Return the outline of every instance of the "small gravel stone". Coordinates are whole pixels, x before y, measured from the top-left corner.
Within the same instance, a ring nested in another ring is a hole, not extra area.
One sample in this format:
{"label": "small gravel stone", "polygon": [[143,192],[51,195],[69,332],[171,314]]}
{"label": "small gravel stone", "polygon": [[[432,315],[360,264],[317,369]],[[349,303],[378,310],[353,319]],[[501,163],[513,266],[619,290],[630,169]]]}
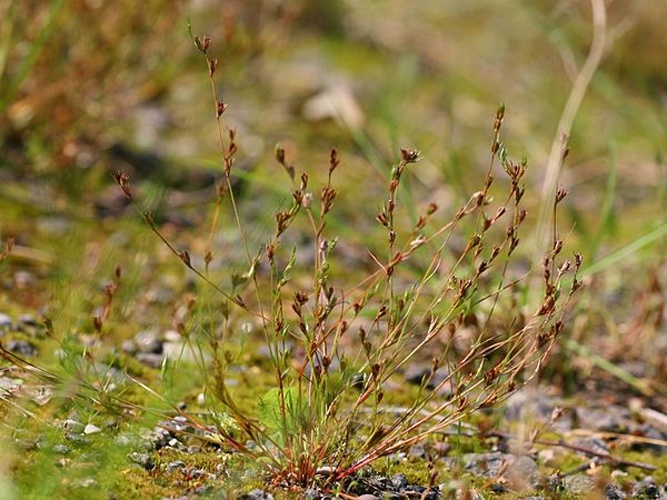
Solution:
{"label": "small gravel stone", "polygon": [[15,395],[19,390],[24,383],[22,379],[0,376],[0,397],[5,398],[8,396]]}
{"label": "small gravel stone", "polygon": [[84,431],[85,425],[82,423],[74,419],[67,419],[62,422],[61,427],[66,430],[76,433],[81,433]]}
{"label": "small gravel stone", "polygon": [[427,457],[426,447],[425,447],[424,443],[417,443],[409,448],[408,455],[412,458],[419,459],[423,459]]}
{"label": "small gravel stone", "polygon": [[136,345],[134,341],[129,339],[127,339],[122,342],[121,346],[121,350],[125,353],[130,355],[134,355],[137,353],[137,349]]}
{"label": "small gravel stone", "polygon": [[159,369],[161,366],[164,358],[162,354],[150,353],[139,353],[136,357],[138,361],[139,361],[153,368]]}
{"label": "small gravel stone", "polygon": [[553,493],[561,493],[565,490],[564,479],[557,474],[553,474],[548,476],[545,482],[544,487],[548,492]]}
{"label": "small gravel stone", "polygon": [[536,487],[539,483],[540,477],[538,466],[536,462],[531,458],[527,456],[519,456],[511,464],[506,473],[506,477],[508,480],[512,489],[516,491],[522,491],[527,489]]}
{"label": "small gravel stone", "polygon": [[633,443],[631,449],[634,451],[650,450],[656,453],[661,454],[664,448],[660,442],[667,440],[667,433],[649,425],[640,425],[636,428],[631,430],[630,434],[635,434],[656,442],[654,443]]}
{"label": "small gravel stone", "polygon": [[101,432],[100,428],[92,424],[87,424],[84,428],[83,433],[87,435],[94,434]]}
{"label": "small gravel stone", "polygon": [[6,314],[2,313],[0,313],[0,335],[1,335],[10,331],[13,329],[13,323],[11,317]]}
{"label": "small gravel stone", "polygon": [[649,499],[656,499],[661,498],[662,493],[666,493],[663,491],[661,494],[660,488],[656,484],[654,479],[650,475],[641,481],[636,483],[633,488],[632,492],[633,498],[637,497]]}
{"label": "small gravel stone", "polygon": [[421,500],[439,500],[441,497],[439,489],[435,488],[429,489],[428,491],[426,487],[417,485],[410,485],[405,488],[400,490],[399,494],[400,494],[402,499],[406,497],[411,498],[418,498]]}
{"label": "small gravel stone", "polygon": [[119,425],[119,423],[117,419],[113,417],[108,417],[103,421],[101,425],[103,430],[114,430],[118,429]]}
{"label": "small gravel stone", "polygon": [[628,424],[631,420],[631,413],[629,409],[615,405],[609,405],[602,408],[590,408],[582,407],[575,410],[576,416],[579,423],[579,427],[590,430],[613,432],[625,432]]}
{"label": "small gravel stone", "polygon": [[166,467],[166,471],[168,472],[172,472],[175,470],[186,467],[185,466],[185,462],[179,460],[177,461],[173,461],[168,463]]}
{"label": "small gravel stone", "polygon": [[169,428],[174,430],[178,432],[183,432],[189,430],[190,426],[186,417],[179,415],[172,418],[167,424]]}
{"label": "small gravel stone", "polygon": [[30,314],[21,314],[18,318],[18,319],[17,323],[19,327],[27,326],[34,327],[38,326],[38,323],[34,316]]}
{"label": "small gravel stone", "polygon": [[[594,452],[604,454],[609,453],[609,449],[606,441],[600,438],[595,437],[591,436],[578,439],[573,442],[574,445],[583,449],[590,450]],[[589,456],[589,454],[582,452],[576,452],[585,457]]]}
{"label": "small gravel stone", "polygon": [[116,445],[123,446],[131,446],[135,444],[138,440],[134,434],[126,432],[127,433],[122,433],[117,436],[114,441]]}
{"label": "small gravel stone", "polygon": [[259,489],[255,489],[241,496],[240,495],[239,500],[275,500],[271,493]]}
{"label": "small gravel stone", "polygon": [[[560,406],[561,402],[557,399],[538,391],[526,389],[515,392],[507,399],[505,408],[504,417],[508,420],[512,421],[521,420],[526,410],[532,416],[542,422],[550,422],[554,407]],[[566,422],[566,419],[561,419],[556,422]]]}
{"label": "small gravel stone", "polygon": [[440,441],[436,441],[432,446],[434,452],[440,457],[444,457],[451,451],[452,447],[450,443]]}
{"label": "small gravel stone", "polygon": [[140,353],[159,354],[163,353],[163,344],[158,333],[153,330],[145,330],[135,334],[134,341],[137,348]]}
{"label": "small gravel stone", "polygon": [[187,474],[190,478],[197,479],[207,476],[209,474],[205,471],[206,470],[193,468],[188,470],[188,474]]}
{"label": "small gravel stone", "polygon": [[605,487],[605,500],[623,500],[627,498],[626,493],[621,490],[618,486],[612,483],[608,483]]}
{"label": "small gravel stone", "polygon": [[79,446],[85,446],[89,444],[89,440],[83,435],[79,433],[76,433],[70,432],[65,435],[65,439],[69,442]]}
{"label": "small gravel stone", "polygon": [[38,348],[28,341],[24,340],[13,339],[7,342],[6,349],[14,353],[24,357],[30,357],[35,356],[38,352]]}
{"label": "small gravel stone", "polygon": [[94,478],[82,478],[80,479],[76,479],[72,482],[72,486],[79,488],[84,488],[86,489],[95,487],[98,483],[97,482]]}
{"label": "small gravel stone", "polygon": [[390,492],[383,492],[382,495],[382,499],[385,500],[403,500],[404,496],[398,493],[389,491]]}
{"label": "small gravel stone", "polygon": [[22,289],[34,284],[36,280],[35,276],[31,273],[27,271],[18,271],[13,275],[14,284],[16,288]]}
{"label": "small gravel stone", "polygon": [[40,385],[36,386],[26,386],[24,389],[24,394],[28,396],[31,400],[40,406],[43,406],[49,403],[53,396],[53,387],[46,385]]}
{"label": "small gravel stone", "polygon": [[547,448],[549,449],[540,450],[538,453],[538,457],[539,463],[547,467],[556,468],[559,463],[567,456],[569,452],[561,448]]}
{"label": "small gravel stone", "polygon": [[165,429],[160,427],[156,427],[153,432],[152,440],[154,444],[154,448],[159,449],[164,447],[168,445],[169,441],[172,437],[171,433]]}
{"label": "small gravel stone", "polygon": [[164,340],[168,342],[179,342],[183,340],[182,336],[178,331],[174,330],[168,330],[164,332]]}
{"label": "small gravel stone", "polygon": [[195,494],[199,496],[206,496],[212,493],[214,488],[212,484],[208,484],[206,485],[198,486],[195,490]]}
{"label": "small gravel stone", "polygon": [[71,448],[63,444],[56,444],[53,449],[56,453],[58,453],[62,455],[67,455],[71,452]]}
{"label": "small gravel stone", "polygon": [[593,490],[595,486],[595,482],[592,477],[584,474],[576,474],[578,475],[569,476],[565,478],[564,483],[566,491],[570,493],[579,494],[584,494],[589,492]]}
{"label": "small gravel stone", "polygon": [[393,476],[392,475],[391,482],[392,484],[395,488],[400,489],[407,487],[409,483],[408,482],[407,477],[402,473],[398,473]]}
{"label": "small gravel stone", "polygon": [[147,470],[151,470],[155,468],[155,465],[149,453],[134,452],[129,455],[130,460],[134,463],[142,467]]}
{"label": "small gravel stone", "polygon": [[[404,376],[407,381],[415,385],[421,385],[430,376],[431,372],[430,368],[416,364],[407,368]],[[429,390],[433,390],[448,377],[448,372],[446,368],[440,367],[435,372],[426,385]],[[444,387],[442,392],[447,393],[452,392],[449,387]]]}
{"label": "small gravel stone", "polygon": [[114,443],[119,446],[126,447],[131,447],[133,450],[147,452],[155,449],[155,441],[158,439],[154,433],[148,429],[143,428],[136,432],[123,432],[118,434],[114,440]]}
{"label": "small gravel stone", "polygon": [[172,448],[182,451],[185,451],[186,449],[185,445],[175,438],[173,438],[169,440],[168,445]]}
{"label": "small gravel stone", "polygon": [[315,488],[308,488],[304,493],[304,500],[318,500],[321,498],[321,494],[319,490]]}
{"label": "small gravel stone", "polygon": [[493,478],[497,477],[504,462],[512,460],[513,456],[509,454],[505,454],[500,452],[494,452],[492,453],[488,453],[468,454],[464,455],[463,460],[465,470],[475,475]]}
{"label": "small gravel stone", "polygon": [[147,291],[145,295],[147,300],[153,303],[162,304],[167,304],[174,299],[174,292],[168,288],[164,287],[154,287]]}
{"label": "small gravel stone", "polygon": [[57,236],[64,236],[71,233],[73,231],[72,226],[74,221],[63,215],[60,216],[56,215],[46,216],[37,218],[36,223],[40,233],[43,232],[50,235]]}

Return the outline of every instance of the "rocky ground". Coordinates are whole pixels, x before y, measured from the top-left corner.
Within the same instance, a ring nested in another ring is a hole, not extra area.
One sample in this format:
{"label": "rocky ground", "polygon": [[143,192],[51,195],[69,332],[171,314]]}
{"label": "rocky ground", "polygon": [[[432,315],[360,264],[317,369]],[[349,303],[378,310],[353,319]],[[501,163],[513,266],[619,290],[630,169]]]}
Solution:
{"label": "rocky ground", "polygon": [[[576,394],[567,398],[557,395],[553,387],[527,387],[512,396],[505,405],[481,416],[477,421],[446,430],[430,440],[388,457],[378,469],[366,468],[341,485],[338,494],[311,488],[296,496],[311,499],[345,498],[374,499],[503,498],[599,498],[614,499],[635,498],[654,499],[667,498],[667,483],[664,458],[667,445],[667,415],[636,396]],[[106,446],[117,446],[122,453],[127,469],[158,482],[171,493],[162,498],[240,498],[251,499],[292,498],[291,494],[262,487],[262,474],[250,467],[246,470],[225,467],[234,454],[211,439],[215,432],[193,427],[185,417],[177,415],[160,421],[149,427],[134,425],[128,428],[121,418],[109,415],[90,424],[74,410],[52,422],[58,438],[47,442],[41,433],[25,438],[14,436],[14,447],[32,452],[42,449],[49,450],[54,467],[67,469],[95,459],[94,449],[102,434],[110,438]],[[0,340],[4,349],[26,360],[34,359],[43,343],[44,325],[32,314],[12,315],[0,312]],[[5,365],[0,374],[0,388],[5,404],[17,401],[29,402],[32,407],[48,407],[54,395],[53,386],[46,378],[38,386],[27,369]],[[158,370],[177,340],[174,334],[143,331],[122,343],[121,350],[151,370]],[[72,487],[81,494],[99,487],[99,479],[92,475],[78,478]],[[405,384],[419,383],[414,366],[405,373]],[[122,381],[125,374],[108,366],[108,380]],[[197,410],[197,401],[181,405],[183,410]]]}

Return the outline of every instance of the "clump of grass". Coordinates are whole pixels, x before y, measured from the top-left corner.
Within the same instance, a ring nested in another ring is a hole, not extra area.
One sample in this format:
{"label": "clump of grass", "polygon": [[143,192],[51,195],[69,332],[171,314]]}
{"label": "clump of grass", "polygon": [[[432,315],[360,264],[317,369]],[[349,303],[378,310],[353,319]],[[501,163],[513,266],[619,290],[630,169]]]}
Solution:
{"label": "clump of grass", "polygon": [[[276,212],[274,231],[259,248],[251,248],[244,219],[232,183],[238,147],[234,129],[225,130],[222,120],[227,106],[218,96],[215,80],[218,61],[209,56],[210,38],[193,36],[193,41],[205,60],[212,91],[223,175],[217,189],[217,202],[202,266],[161,232],[150,212],[143,213],[147,224],[186,266],[222,297],[218,313],[219,328],[206,337],[212,360],[204,366],[210,374],[208,391],[225,409],[213,416],[216,423],[231,416],[235,425],[217,425],[218,439],[227,446],[257,460],[269,472],[274,486],[293,488],[321,487],[329,490],[373,462],[412,445],[478,411],[496,405],[538,374],[564,327],[563,314],[580,283],[576,274],[582,262],[578,254],[571,260],[560,257],[563,244],[556,232],[537,269],[525,269],[516,257],[522,242],[520,235],[527,213],[522,204],[527,163],[511,161],[499,138],[506,109],[501,105],[495,115],[489,163],[481,188],[451,214],[439,217],[437,204],[429,204],[412,228],[403,229],[399,187],[422,157],[415,149],[402,149],[390,175],[386,194],[376,218],[387,238],[384,256],[370,253],[375,267],[359,279],[332,272],[337,264],[337,238],[327,229],[338,195],[334,176],[343,168],[336,148],[330,150],[324,184],[313,189],[308,172],[299,172],[289,162],[282,147],[275,154],[293,186],[289,206]],[[239,362],[240,324],[249,321],[263,336],[274,384],[259,400],[253,415],[237,403],[239,388],[229,385]],[[231,211],[244,254],[246,273],[229,273],[229,285],[220,284],[208,270],[216,258],[213,242],[219,216],[226,205]],[[426,365],[420,387],[406,406],[392,406],[392,387],[410,364]],[[287,245],[287,235],[304,219],[313,260],[302,270],[297,255],[303,248]],[[128,176],[120,171],[115,178],[129,200],[133,198]],[[498,166],[507,177],[507,188],[494,195]],[[552,205],[552,214],[567,194],[560,188]],[[206,422],[186,413],[192,423],[206,429]]]}

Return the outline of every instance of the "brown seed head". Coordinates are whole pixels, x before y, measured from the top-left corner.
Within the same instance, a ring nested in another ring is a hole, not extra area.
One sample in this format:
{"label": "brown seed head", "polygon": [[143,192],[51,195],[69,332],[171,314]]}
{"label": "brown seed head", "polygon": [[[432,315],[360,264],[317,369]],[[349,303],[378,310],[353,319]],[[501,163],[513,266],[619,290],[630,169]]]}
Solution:
{"label": "brown seed head", "polygon": [[406,164],[413,163],[419,161],[421,153],[417,150],[409,149],[401,149],[401,153],[402,159]]}

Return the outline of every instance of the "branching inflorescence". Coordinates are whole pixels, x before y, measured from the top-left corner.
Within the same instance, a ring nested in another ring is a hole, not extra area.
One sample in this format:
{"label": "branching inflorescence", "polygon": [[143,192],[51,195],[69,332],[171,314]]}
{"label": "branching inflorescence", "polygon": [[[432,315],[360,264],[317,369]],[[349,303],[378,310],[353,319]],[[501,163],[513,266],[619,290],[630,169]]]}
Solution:
{"label": "branching inflorescence", "polygon": [[[537,274],[518,265],[515,258],[522,241],[520,234],[527,214],[522,204],[527,163],[510,161],[499,137],[506,110],[500,105],[494,120],[489,166],[480,190],[442,222],[437,220],[438,205],[430,203],[408,232],[399,225],[400,183],[421,158],[418,150],[402,149],[397,163],[391,170],[387,194],[376,219],[386,232],[387,257],[371,254],[376,267],[352,283],[331,278],[337,239],[328,233],[327,221],[335,207],[338,192],[333,181],[341,163],[336,149],[329,150],[327,179],[317,192],[311,189],[309,175],[291,166],[282,147],[274,155],[294,185],[289,206],[276,212],[274,232],[260,249],[251,250],[233,186],[234,160],[238,152],[234,130],[226,131],[221,119],[228,105],[219,98],[214,79],[219,62],[208,55],[211,39],[193,36],[193,41],[205,59],[212,90],[223,173],[202,270],[195,267],[187,252],[178,250],[159,230],[149,213],[143,215],[151,228],[186,266],[221,295],[226,311],[235,308],[260,325],[276,383],[259,401],[257,415],[241,410],[228,384],[234,359],[225,358],[221,339],[211,339],[214,356],[211,389],[244,434],[244,438],[219,427],[219,439],[233,449],[262,460],[276,485],[306,488],[316,483],[325,488],[341,481],[380,458],[402,450],[484,408],[496,405],[538,374],[565,325],[563,316],[572,295],[580,285],[577,275],[582,257],[561,260],[562,243],[556,233]],[[227,197],[249,269],[245,274],[232,276],[230,288],[209,278],[208,267],[215,258],[212,239]],[[406,406],[391,406],[390,384],[411,362],[426,365],[421,383]],[[284,244],[285,236],[299,217],[306,218],[313,258],[311,269],[298,269],[297,250]],[[507,177],[507,191],[495,201],[491,193],[499,166]],[[132,198],[127,176],[120,172],[115,178],[128,198]],[[554,210],[567,193],[560,189],[554,201]]]}

